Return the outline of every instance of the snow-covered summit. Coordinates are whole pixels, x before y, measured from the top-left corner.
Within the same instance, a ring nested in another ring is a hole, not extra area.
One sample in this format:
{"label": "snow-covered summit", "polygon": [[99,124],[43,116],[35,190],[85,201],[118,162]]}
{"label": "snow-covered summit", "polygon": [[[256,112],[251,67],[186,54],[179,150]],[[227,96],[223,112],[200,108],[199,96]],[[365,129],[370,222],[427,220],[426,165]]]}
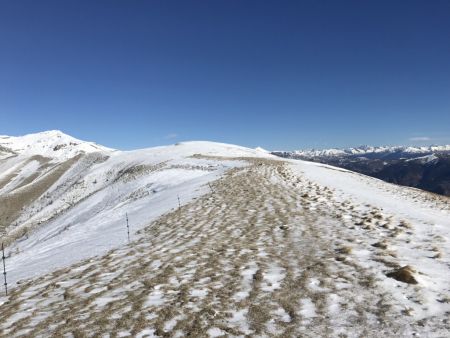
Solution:
{"label": "snow-covered summit", "polygon": [[262,152],[259,150],[236,145],[209,141],[183,141],[175,144],[141,149],[129,151],[115,151],[115,158],[125,158],[132,161],[145,159],[147,162],[150,158],[167,159],[179,159],[199,155],[213,157],[262,157],[275,158],[275,156],[267,152]]}
{"label": "snow-covered summit", "polygon": [[30,156],[39,155],[50,158],[54,158],[62,160],[70,158],[82,153],[104,152],[102,151],[110,152],[115,150],[97,144],[93,142],[82,141],[66,134],[58,130],[51,130],[17,137],[9,136],[0,136],[0,147],[13,153]]}

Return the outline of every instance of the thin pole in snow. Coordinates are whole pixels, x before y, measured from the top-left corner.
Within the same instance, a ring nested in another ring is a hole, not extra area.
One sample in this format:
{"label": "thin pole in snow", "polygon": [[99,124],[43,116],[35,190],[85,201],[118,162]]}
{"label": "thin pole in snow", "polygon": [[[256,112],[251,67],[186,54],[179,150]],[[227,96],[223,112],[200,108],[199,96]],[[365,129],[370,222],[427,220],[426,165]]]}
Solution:
{"label": "thin pole in snow", "polygon": [[209,182],[208,181],[208,185],[212,193],[214,193],[214,190]]}
{"label": "thin pole in snow", "polygon": [[128,215],[126,212],[126,220],[127,228],[128,242],[130,242],[130,237],[129,224]]}
{"label": "thin pole in snow", "polygon": [[6,267],[5,262],[6,258],[4,252],[4,245],[2,241],[2,254],[3,268],[4,282],[6,297],[8,294],[7,284],[6,273]]}

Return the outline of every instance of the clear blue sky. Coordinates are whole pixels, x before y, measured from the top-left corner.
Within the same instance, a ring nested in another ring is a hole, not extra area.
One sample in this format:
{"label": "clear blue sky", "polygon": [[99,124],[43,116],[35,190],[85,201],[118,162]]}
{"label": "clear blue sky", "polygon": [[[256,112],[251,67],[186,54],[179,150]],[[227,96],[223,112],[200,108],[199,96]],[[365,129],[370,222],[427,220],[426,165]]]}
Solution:
{"label": "clear blue sky", "polygon": [[2,0],[0,4],[0,134],[17,135],[57,128],[71,135],[121,149],[139,148],[188,140],[210,140],[276,149],[339,147],[366,144],[413,144],[450,143],[450,0],[369,1],[321,0],[278,1],[214,0],[196,1],[78,0],[70,1]]}

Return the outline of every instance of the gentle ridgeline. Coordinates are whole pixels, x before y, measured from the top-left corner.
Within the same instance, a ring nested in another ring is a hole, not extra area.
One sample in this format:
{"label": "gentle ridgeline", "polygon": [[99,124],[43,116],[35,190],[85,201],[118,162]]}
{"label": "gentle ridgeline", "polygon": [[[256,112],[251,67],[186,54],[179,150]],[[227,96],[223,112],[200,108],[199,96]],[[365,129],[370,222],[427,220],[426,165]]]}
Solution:
{"label": "gentle ridgeline", "polygon": [[[54,197],[62,182],[68,182],[63,198],[74,195],[80,200],[29,231],[28,237],[12,242],[7,248],[8,276],[14,284],[8,297],[0,297],[0,336],[106,336],[161,337],[202,336],[357,337],[430,335],[445,336],[450,330],[449,258],[450,204],[447,198],[389,184],[347,171],[314,163],[280,159],[259,151],[203,141],[135,152],[112,152],[102,162],[76,169],[80,162],[72,166],[47,193]],[[42,259],[49,266],[36,272]]]}

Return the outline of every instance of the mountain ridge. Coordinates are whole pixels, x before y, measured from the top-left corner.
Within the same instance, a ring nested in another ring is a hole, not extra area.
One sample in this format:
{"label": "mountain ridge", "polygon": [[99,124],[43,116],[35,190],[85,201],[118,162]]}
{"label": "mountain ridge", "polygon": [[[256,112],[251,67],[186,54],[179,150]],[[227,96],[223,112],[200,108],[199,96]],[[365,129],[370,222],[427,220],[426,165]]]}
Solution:
{"label": "mountain ridge", "polygon": [[450,145],[440,145],[420,146],[416,147],[412,146],[373,146],[363,145],[365,146],[342,148],[316,149],[312,149],[288,151],[273,151],[273,153],[290,153],[297,156],[314,157],[322,157],[327,156],[334,157],[345,156],[374,154],[393,153],[400,153],[405,155],[428,154],[438,152],[450,152]]}
{"label": "mountain ridge", "polygon": [[[214,142],[198,141],[132,151],[66,151],[74,157],[61,156],[51,147],[62,138],[56,137],[31,151],[0,159],[0,230],[5,247],[9,296],[0,295],[0,337],[97,335],[148,336],[302,336],[307,331],[313,336],[327,335],[331,326],[336,335],[371,336],[368,332],[393,336],[435,333],[438,337],[449,330],[448,322],[443,320],[450,311],[447,272],[449,261],[450,200],[442,196],[390,184],[350,171],[319,163],[278,158],[261,150]],[[403,279],[397,275],[406,271],[410,279]]]}

